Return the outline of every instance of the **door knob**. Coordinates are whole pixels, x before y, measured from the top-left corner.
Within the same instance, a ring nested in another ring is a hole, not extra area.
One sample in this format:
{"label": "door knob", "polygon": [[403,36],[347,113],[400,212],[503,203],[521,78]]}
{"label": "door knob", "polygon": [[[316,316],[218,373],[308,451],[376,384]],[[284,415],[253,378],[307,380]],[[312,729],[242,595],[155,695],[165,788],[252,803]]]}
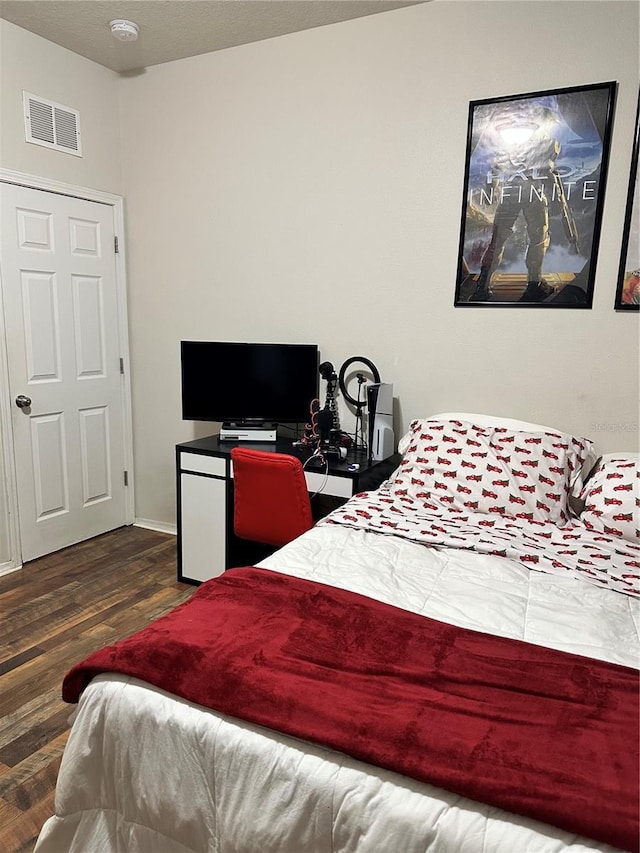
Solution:
{"label": "door knob", "polygon": [[32,402],[31,398],[25,395],[18,395],[15,400],[16,406],[22,409],[24,408],[28,408],[31,406]]}

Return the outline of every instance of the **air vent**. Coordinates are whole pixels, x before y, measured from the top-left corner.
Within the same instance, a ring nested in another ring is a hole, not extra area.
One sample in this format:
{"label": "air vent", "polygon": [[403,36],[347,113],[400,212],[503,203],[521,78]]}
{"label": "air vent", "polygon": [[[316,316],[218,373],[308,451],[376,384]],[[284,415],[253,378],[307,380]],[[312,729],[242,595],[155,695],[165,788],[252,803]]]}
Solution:
{"label": "air vent", "polygon": [[78,111],[23,91],[25,118],[25,133],[27,142],[39,145],[72,154],[76,156],[82,156],[81,147],[79,115]]}

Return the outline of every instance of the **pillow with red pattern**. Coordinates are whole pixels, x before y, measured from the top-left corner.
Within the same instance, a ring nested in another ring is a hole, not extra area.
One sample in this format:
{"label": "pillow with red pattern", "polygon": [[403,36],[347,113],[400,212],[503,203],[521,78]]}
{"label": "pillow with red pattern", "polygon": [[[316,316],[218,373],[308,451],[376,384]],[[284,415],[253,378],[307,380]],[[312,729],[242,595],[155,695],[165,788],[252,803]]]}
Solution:
{"label": "pillow with red pattern", "polygon": [[393,483],[393,492],[408,505],[431,512],[447,509],[459,513],[495,513],[529,520],[565,522],[570,514],[568,496],[573,482],[580,474],[584,460],[592,448],[591,442],[558,432],[531,432],[456,420],[415,420],[400,443],[404,456]]}
{"label": "pillow with red pattern", "polygon": [[580,497],[585,503],[580,518],[590,529],[636,541],[640,538],[639,522],[640,506],[640,454],[628,453],[611,453],[601,457],[592,475],[582,490]]}
{"label": "pillow with red pattern", "polygon": [[[570,441],[574,438],[571,434],[557,428],[517,419],[479,413],[455,412],[431,414],[427,420],[446,421],[461,421],[484,427],[503,427],[517,432],[552,433],[562,436],[565,440]],[[587,450],[580,473],[572,483],[572,495],[577,499],[587,477],[594,468],[599,457],[592,442],[586,442]],[[402,454],[406,448],[410,433],[406,433],[400,440],[397,450]]]}

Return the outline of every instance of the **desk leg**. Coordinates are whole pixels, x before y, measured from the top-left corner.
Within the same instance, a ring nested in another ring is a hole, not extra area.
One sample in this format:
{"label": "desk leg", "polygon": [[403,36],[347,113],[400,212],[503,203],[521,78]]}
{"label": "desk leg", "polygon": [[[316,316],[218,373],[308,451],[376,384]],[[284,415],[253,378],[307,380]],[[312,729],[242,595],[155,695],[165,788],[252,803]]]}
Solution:
{"label": "desk leg", "polygon": [[225,568],[226,484],[225,479],[182,472],[180,476],[181,495],[180,506],[181,510],[180,514],[181,580],[199,582],[221,575]]}

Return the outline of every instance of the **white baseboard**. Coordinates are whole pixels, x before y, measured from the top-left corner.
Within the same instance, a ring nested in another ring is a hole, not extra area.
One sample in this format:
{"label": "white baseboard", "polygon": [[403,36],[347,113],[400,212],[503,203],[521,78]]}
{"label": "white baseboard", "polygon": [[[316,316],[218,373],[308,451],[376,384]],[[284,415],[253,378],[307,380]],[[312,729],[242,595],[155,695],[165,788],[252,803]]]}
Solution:
{"label": "white baseboard", "polygon": [[21,564],[17,565],[13,565],[10,563],[4,563],[0,565],[0,576],[3,576],[19,570],[23,567]]}
{"label": "white baseboard", "polygon": [[135,518],[134,522],[134,526],[174,535],[177,535],[177,526],[174,524],[168,524],[161,522],[147,519]]}

